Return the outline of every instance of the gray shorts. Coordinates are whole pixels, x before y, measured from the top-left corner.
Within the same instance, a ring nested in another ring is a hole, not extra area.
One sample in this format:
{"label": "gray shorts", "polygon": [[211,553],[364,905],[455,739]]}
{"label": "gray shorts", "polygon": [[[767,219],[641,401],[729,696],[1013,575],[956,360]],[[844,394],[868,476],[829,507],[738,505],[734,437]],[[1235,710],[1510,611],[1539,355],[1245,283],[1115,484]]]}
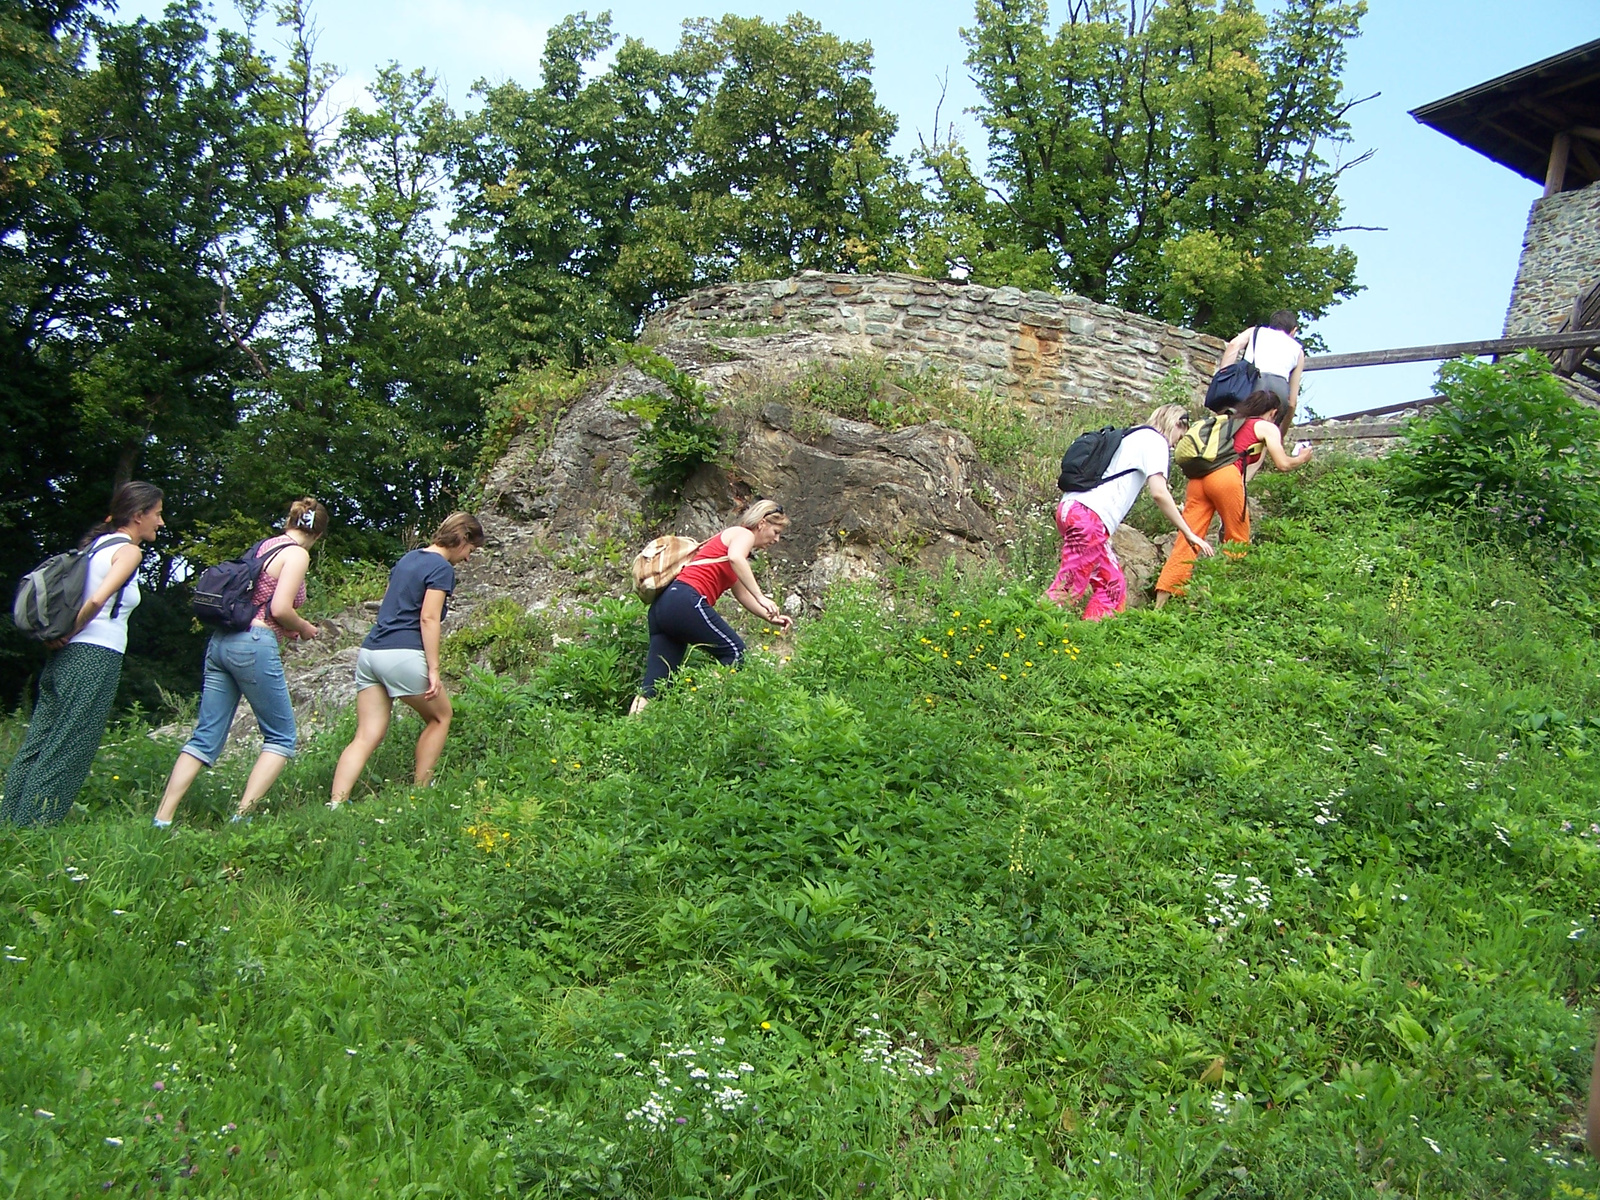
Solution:
{"label": "gray shorts", "polygon": [[426,657],[422,650],[408,648],[386,649],[372,649],[361,647],[356,663],[355,682],[357,692],[376,686],[383,686],[391,698],[420,695],[427,691],[429,684]]}
{"label": "gray shorts", "polygon": [[1281,400],[1288,400],[1290,392],[1290,381],[1288,377],[1263,373],[1259,377],[1256,390],[1264,390],[1272,392]]}

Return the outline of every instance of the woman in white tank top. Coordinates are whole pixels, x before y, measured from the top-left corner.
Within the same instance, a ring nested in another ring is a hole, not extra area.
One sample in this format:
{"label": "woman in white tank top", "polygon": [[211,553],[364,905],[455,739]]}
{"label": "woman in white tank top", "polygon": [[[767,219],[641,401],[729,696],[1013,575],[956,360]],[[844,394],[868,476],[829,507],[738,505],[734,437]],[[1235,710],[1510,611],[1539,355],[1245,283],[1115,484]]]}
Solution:
{"label": "woman in white tank top", "polygon": [[1285,431],[1293,421],[1304,363],[1304,350],[1296,336],[1299,332],[1296,314],[1287,310],[1281,310],[1273,313],[1268,323],[1246,329],[1229,342],[1219,363],[1219,369],[1242,359],[1254,364],[1260,373],[1257,389],[1270,391],[1288,401],[1289,409],[1283,427]]}
{"label": "woman in white tank top", "polygon": [[135,574],[143,557],[142,544],[153,541],[163,524],[161,489],[133,480],[120,486],[113,497],[111,514],[84,539],[84,548],[94,547],[83,599],[73,633],[51,646],[52,652],[39,677],[38,696],[24,743],[10,764],[0,805],[0,818],[19,825],[56,824],[65,817],[81,790],[97,752],[118,687],[127,641],[129,616],[141,599]]}

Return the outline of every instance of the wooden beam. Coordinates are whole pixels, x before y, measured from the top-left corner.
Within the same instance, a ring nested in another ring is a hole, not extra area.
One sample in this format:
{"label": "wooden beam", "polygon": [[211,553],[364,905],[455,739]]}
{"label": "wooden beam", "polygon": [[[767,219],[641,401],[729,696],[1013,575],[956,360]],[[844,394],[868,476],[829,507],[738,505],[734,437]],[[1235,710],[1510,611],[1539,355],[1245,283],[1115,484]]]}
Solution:
{"label": "wooden beam", "polygon": [[[1587,347],[1576,347],[1567,349],[1554,359],[1556,374],[1570,377],[1592,348]],[[1590,292],[1583,292],[1575,299],[1572,311],[1566,322],[1564,331],[1581,330],[1584,326],[1584,304]]]}
{"label": "wooden beam", "polygon": [[1536,141],[1501,123],[1497,120],[1491,120],[1485,119],[1481,124],[1486,128],[1490,129],[1526,147],[1535,154],[1547,154],[1547,149]]}
{"label": "wooden beam", "polygon": [[1561,191],[1564,185],[1568,158],[1571,146],[1571,133],[1563,131],[1553,137],[1545,183],[1544,197],[1549,197]]}
{"label": "wooden beam", "polygon": [[1600,143],[1600,128],[1579,125],[1573,128],[1571,132],[1576,135],[1592,142]]}
{"label": "wooden beam", "polygon": [[1397,422],[1346,423],[1310,426],[1294,426],[1293,437],[1313,442],[1339,440],[1395,438],[1404,435],[1406,422]]}
{"label": "wooden beam", "polygon": [[1586,330],[1547,335],[1533,335],[1468,342],[1308,357],[1304,369],[1310,371],[1412,362],[1440,361],[1465,356],[1497,355],[1516,352],[1523,349],[1554,350],[1600,346],[1600,330]]}
{"label": "wooden beam", "polygon": [[[1391,404],[1364,410],[1360,410],[1320,419],[1327,422],[1351,421],[1363,418],[1377,417],[1412,409],[1427,408],[1444,402],[1443,396],[1433,395],[1417,400]],[[1313,428],[1317,426],[1308,425],[1303,428]],[[1303,427],[1296,425],[1296,430]]]}

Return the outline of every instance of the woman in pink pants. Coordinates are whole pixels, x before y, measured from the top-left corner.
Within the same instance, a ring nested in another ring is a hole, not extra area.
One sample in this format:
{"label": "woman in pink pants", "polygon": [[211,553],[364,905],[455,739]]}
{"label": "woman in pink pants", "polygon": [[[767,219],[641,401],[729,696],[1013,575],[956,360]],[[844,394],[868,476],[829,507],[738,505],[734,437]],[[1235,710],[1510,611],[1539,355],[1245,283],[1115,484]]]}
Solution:
{"label": "woman in pink pants", "polygon": [[1171,450],[1190,422],[1184,407],[1174,404],[1157,407],[1146,425],[1127,431],[1097,486],[1084,492],[1063,494],[1056,511],[1056,522],[1063,539],[1060,568],[1046,595],[1059,604],[1086,598],[1083,617],[1092,622],[1126,607],[1126,580],[1111,548],[1111,538],[1143,488],[1147,488],[1160,510],[1196,552],[1205,558],[1214,554],[1214,548],[1188,526],[1172,498],[1167,482]]}

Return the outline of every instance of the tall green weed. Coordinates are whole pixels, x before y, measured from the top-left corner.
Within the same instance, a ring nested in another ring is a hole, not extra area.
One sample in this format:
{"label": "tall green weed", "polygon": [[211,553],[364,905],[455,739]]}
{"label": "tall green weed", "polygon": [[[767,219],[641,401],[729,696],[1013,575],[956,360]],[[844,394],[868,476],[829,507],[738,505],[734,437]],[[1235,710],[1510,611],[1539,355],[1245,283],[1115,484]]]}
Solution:
{"label": "tall green weed", "polygon": [[1571,557],[1588,566],[1600,559],[1600,413],[1566,394],[1541,355],[1529,351],[1494,363],[1460,360],[1442,366],[1437,385],[1444,401],[1410,422],[1402,452],[1389,457],[1394,490],[1416,506],[1462,512],[1466,537],[1473,541],[1491,540]]}
{"label": "tall green weed", "polygon": [[726,436],[713,420],[716,409],[706,386],[658,352],[641,345],[621,345],[619,353],[640,371],[664,385],[664,391],[646,393],[618,403],[618,408],[641,419],[636,452],[632,461],[633,475],[647,494],[647,506],[660,513],[673,507],[690,475],[701,465],[719,461],[726,448]]}

